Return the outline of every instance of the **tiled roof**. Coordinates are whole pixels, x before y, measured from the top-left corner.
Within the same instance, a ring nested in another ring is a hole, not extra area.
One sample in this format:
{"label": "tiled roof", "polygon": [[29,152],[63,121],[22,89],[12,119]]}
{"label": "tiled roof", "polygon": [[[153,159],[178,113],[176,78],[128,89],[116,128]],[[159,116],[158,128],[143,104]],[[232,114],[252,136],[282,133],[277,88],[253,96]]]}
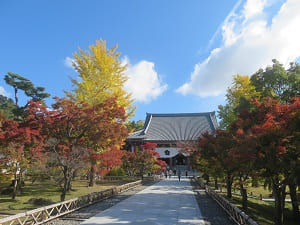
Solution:
{"label": "tiled roof", "polygon": [[127,139],[128,141],[133,140],[154,141],[182,141],[195,140],[203,133],[207,131],[212,133],[216,130],[217,126],[217,121],[215,116],[215,112],[208,112],[206,113],[188,113],[166,114],[155,114],[147,113],[145,123],[143,129],[135,132],[130,135]]}

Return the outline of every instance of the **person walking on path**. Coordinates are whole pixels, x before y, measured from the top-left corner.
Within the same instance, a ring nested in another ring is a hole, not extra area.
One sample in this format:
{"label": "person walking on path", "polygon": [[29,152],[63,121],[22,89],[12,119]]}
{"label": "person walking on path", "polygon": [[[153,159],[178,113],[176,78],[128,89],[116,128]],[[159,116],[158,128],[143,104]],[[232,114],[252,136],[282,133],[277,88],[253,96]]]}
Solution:
{"label": "person walking on path", "polygon": [[181,171],[179,169],[178,174],[178,178],[180,182],[181,175]]}

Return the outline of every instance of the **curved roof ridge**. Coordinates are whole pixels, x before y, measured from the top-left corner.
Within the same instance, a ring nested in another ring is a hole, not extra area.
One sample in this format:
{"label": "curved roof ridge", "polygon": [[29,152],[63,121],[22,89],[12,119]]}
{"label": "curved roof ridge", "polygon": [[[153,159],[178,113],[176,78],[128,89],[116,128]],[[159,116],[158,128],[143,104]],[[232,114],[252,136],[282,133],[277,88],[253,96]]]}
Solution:
{"label": "curved roof ridge", "polygon": [[147,134],[146,133],[148,129],[152,118],[152,114],[151,113],[147,113],[146,121],[145,121],[143,130],[143,134]]}
{"label": "curved roof ridge", "polygon": [[216,117],[214,112],[213,114],[210,115],[210,118],[214,128],[216,131],[218,129],[218,125]]}
{"label": "curved roof ridge", "polygon": [[153,117],[154,116],[168,117],[168,116],[172,117],[173,116],[199,116],[215,114],[215,111],[212,111],[210,112],[193,113],[147,113],[147,117],[148,115]]}

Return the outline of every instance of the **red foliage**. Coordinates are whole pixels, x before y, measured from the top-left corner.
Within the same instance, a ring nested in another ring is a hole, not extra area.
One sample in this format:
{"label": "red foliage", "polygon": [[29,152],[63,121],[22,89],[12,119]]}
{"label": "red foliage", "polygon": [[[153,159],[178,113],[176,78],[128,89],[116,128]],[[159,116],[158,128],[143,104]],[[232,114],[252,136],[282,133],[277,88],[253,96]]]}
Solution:
{"label": "red foliage", "polygon": [[37,158],[42,159],[41,151],[43,150],[43,144],[46,138],[46,136],[41,133],[42,124],[38,123],[34,118],[34,112],[28,111],[29,115],[25,119],[24,121],[3,120],[1,123],[0,132],[0,146],[5,150],[4,154],[8,159],[15,160],[21,160]]}
{"label": "red foliage", "polygon": [[115,99],[109,99],[104,103],[91,107],[86,104],[82,103],[79,104],[67,99],[62,99],[56,98],[56,102],[53,106],[53,110],[49,110],[41,104],[36,102],[30,102],[28,111],[30,112],[35,121],[42,125],[42,133],[48,137],[49,139],[48,145],[56,148],[55,152],[60,152],[60,155],[64,157],[69,157],[75,146],[81,146],[83,151],[91,152],[91,153],[92,157],[98,155],[92,153],[97,148],[105,149],[122,143],[123,139],[127,134],[127,130],[123,124],[126,118],[126,114],[124,108],[118,107]]}
{"label": "red foliage", "polygon": [[155,143],[147,142],[143,145],[141,145],[142,149],[153,150],[157,147],[157,144]]}
{"label": "red foliage", "polygon": [[97,154],[97,157],[100,162],[100,164],[97,169],[97,173],[102,176],[106,175],[111,169],[118,167],[122,164],[122,161],[123,151],[116,149],[115,149],[99,154]]}
{"label": "red foliage", "polygon": [[237,135],[243,135],[244,134],[243,130],[239,128],[236,132]]}
{"label": "red foliage", "polygon": [[155,143],[146,142],[145,144],[141,146],[143,150],[137,153],[125,152],[123,158],[123,167],[125,167],[125,170],[130,171],[135,171],[130,173],[137,173],[137,171],[140,175],[146,172],[161,172],[161,171],[166,169],[167,165],[163,160],[159,160],[158,158],[160,157],[159,153],[154,151],[155,147],[156,148],[157,144]]}
{"label": "red foliage", "polygon": [[[238,137],[240,143],[245,143],[243,148],[248,148],[249,145],[258,152],[253,152],[261,164],[261,166],[265,168],[268,174],[275,173],[285,170],[291,159],[299,157],[299,152],[292,150],[298,148],[288,148],[294,144],[294,138],[295,130],[299,129],[296,124],[299,122],[300,102],[300,97],[296,97],[291,102],[284,104],[271,98],[265,98],[261,102],[255,99],[251,102],[254,107],[251,111],[241,113],[238,120],[232,125],[232,129],[236,134],[240,134],[239,130],[243,129],[246,131],[244,135]],[[252,140],[247,142],[246,140]]]}

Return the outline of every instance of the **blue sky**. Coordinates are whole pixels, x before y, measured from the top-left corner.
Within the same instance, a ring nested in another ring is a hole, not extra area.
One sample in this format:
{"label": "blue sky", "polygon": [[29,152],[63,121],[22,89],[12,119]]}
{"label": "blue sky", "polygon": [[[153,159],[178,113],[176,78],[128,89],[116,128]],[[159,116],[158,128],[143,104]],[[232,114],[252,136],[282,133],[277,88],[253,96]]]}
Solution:
{"label": "blue sky", "polygon": [[[276,58],[286,65],[300,57],[299,31],[300,19],[300,0],[213,0],[209,1],[189,0],[153,0],[149,1],[117,0],[103,1],[89,0],[65,1],[53,0],[29,0],[25,1],[3,0],[0,3],[0,93],[12,97],[13,90],[4,83],[3,78],[7,72],[17,73],[30,79],[35,85],[44,86],[52,96],[64,97],[63,90],[72,90],[69,77],[76,78],[76,73],[69,65],[73,53],[78,51],[78,47],[87,50],[89,46],[101,38],[107,41],[108,46],[118,45],[122,60],[129,65],[126,74],[130,78],[126,88],[134,94],[137,111],[134,120],[145,119],[145,112],[158,113],[195,112],[216,111],[219,104],[224,104],[224,94],[235,73],[250,75],[260,68],[271,64],[271,59]],[[54,101],[49,99],[46,103],[50,104]]]}

